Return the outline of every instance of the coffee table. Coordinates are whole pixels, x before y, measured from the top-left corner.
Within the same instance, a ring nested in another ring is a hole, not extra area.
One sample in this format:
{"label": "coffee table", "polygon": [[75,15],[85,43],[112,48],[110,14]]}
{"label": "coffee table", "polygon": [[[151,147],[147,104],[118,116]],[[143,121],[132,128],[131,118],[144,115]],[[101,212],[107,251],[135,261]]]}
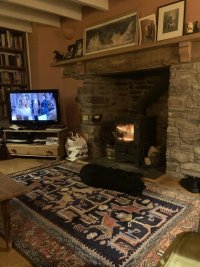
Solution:
{"label": "coffee table", "polygon": [[6,246],[7,250],[11,250],[9,249],[12,248],[11,233],[11,223],[10,206],[10,202],[13,198],[26,193],[29,192],[29,188],[23,184],[17,182],[8,176],[2,173],[0,173],[0,204],[2,211],[2,215],[4,231],[4,237],[6,242]]}

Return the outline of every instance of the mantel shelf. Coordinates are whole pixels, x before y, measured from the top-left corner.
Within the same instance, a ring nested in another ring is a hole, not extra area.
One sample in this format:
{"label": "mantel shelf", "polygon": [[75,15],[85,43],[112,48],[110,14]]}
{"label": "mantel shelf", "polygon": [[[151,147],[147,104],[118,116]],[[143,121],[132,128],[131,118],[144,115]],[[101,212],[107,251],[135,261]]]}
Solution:
{"label": "mantel shelf", "polygon": [[97,54],[86,55],[82,57],[74,58],[61,61],[52,63],[50,66],[53,67],[59,67],[85,61],[87,61],[100,58],[127,53],[131,52],[135,52],[149,49],[154,48],[167,46],[171,46],[186,42],[190,42],[192,43],[198,41],[200,41],[200,32],[197,33],[191,34],[190,34],[179,37],[169,39],[149,44],[136,45],[123,48],[115,49],[107,51],[96,53]]}

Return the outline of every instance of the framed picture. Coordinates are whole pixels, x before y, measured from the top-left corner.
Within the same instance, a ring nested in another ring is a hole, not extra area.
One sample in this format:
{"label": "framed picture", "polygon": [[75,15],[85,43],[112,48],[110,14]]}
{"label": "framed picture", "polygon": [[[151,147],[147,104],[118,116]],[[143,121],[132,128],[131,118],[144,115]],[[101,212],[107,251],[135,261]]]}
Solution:
{"label": "framed picture", "polygon": [[158,18],[157,41],[163,40],[180,36],[184,35],[183,34],[184,19],[185,11],[185,1],[183,0],[184,1],[179,1],[172,4],[167,5],[163,6],[158,9]]}
{"label": "framed picture", "polygon": [[75,49],[74,53],[74,57],[79,57],[83,56],[83,39],[80,39],[76,41]]}
{"label": "framed picture", "polygon": [[85,29],[83,42],[84,48],[84,55],[87,55],[119,48],[135,45],[137,41],[137,13],[135,12],[128,15],[125,15],[107,22]]}
{"label": "framed picture", "polygon": [[68,48],[67,52],[66,59],[70,59],[74,57],[75,47],[76,49],[76,44],[71,44],[73,45],[69,45]]}
{"label": "framed picture", "polygon": [[156,18],[155,14],[150,15],[143,18],[139,19],[139,23],[140,39],[139,44],[150,43],[155,42],[156,40]]}

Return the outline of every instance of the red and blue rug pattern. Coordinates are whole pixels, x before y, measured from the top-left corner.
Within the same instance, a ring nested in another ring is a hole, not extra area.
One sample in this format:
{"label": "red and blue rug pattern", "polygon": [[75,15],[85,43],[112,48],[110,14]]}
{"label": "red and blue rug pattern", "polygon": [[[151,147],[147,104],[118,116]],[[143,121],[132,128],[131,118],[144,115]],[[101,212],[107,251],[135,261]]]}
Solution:
{"label": "red and blue rug pattern", "polygon": [[160,257],[177,233],[184,231],[197,230],[200,209],[199,200],[171,191],[153,183],[146,183],[146,188],[142,196],[136,197],[110,190],[90,187],[81,182],[79,175],[80,165],[61,161],[20,173],[14,174],[13,178],[29,186],[32,190],[27,194],[15,199],[12,216],[13,238],[15,247],[36,266],[112,266],[117,267],[128,266],[154,266]]}

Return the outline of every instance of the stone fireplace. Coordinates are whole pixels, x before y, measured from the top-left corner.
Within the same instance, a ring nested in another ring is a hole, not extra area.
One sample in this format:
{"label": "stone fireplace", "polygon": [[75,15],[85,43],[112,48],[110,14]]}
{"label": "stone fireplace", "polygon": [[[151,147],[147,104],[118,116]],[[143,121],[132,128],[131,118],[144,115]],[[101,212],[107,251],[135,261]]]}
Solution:
{"label": "stone fireplace", "polygon": [[[169,68],[159,68],[161,69],[139,71],[135,72],[129,72],[99,76],[95,75],[84,77],[83,87],[78,89],[77,97],[76,101],[80,103],[82,115],[81,131],[88,141],[90,157],[95,158],[105,156],[105,146],[110,144],[114,138],[113,132],[115,122],[121,118],[132,120],[137,117],[138,119],[143,116],[148,117],[156,116],[157,121],[156,126],[156,144],[160,146],[166,147],[167,119],[167,105],[169,82]],[[149,129],[150,133],[145,136],[151,136],[151,132],[154,129]],[[98,117],[99,119],[94,119]]]}
{"label": "stone fireplace", "polygon": [[156,116],[157,120],[156,127],[156,145],[165,147],[166,174],[181,177],[188,174],[200,177],[200,100],[200,58],[198,46],[200,43],[199,38],[184,36],[173,41],[158,42],[150,46],[137,46],[133,48],[106,53],[91,57],[86,57],[81,60],[76,60],[66,63],[63,68],[63,76],[83,80],[83,86],[78,89],[76,101],[81,104],[81,123],[80,130],[87,140],[89,149],[90,156],[94,158],[105,156],[105,144],[102,143],[102,132],[112,133],[113,122],[120,117],[133,117],[137,115]]}

